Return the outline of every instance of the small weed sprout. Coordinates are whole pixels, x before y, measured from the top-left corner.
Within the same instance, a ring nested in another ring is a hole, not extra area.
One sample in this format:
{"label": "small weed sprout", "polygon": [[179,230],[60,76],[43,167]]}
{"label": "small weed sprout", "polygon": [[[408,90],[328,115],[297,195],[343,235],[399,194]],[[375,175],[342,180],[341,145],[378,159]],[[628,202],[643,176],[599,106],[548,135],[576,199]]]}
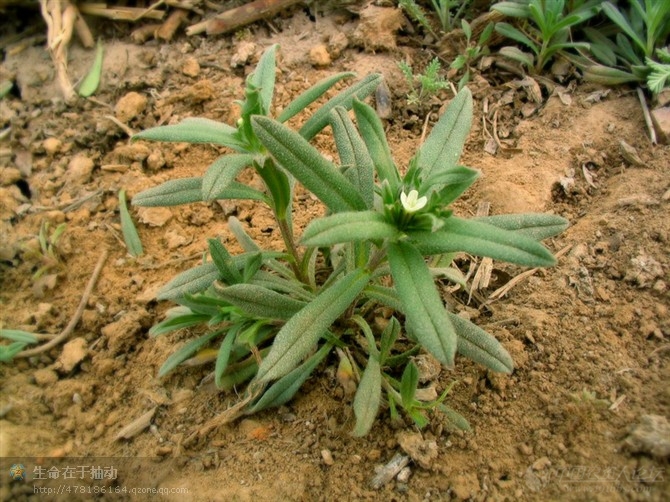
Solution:
{"label": "small weed sprout", "polygon": [[[134,205],[171,205],[228,198],[251,199],[271,207],[286,247],[280,252],[261,249],[233,216],[227,224],[245,252],[234,256],[220,239],[209,239],[209,260],[175,276],[158,294],[158,298],[178,303],[150,332],[154,337],[184,328],[202,327],[200,334],[171,355],[158,372],[161,377],[189,359],[213,352],[213,378],[218,389],[231,390],[248,381],[242,403],[230,410],[232,417],[286,404],[331,352],[340,354],[339,379],[355,389],[353,408],[356,419],[353,434],[360,436],[368,433],[384,403],[393,417],[404,411],[420,428],[429,422],[428,412],[440,411],[457,427],[468,428],[467,421],[444,403],[450,387],[429,403],[417,400],[418,374],[412,358],[425,349],[447,368],[453,368],[457,353],[498,372],[510,373],[514,367],[510,355],[493,336],[445,308],[433,277],[441,271],[430,266],[459,251],[528,266],[551,266],[556,259],[539,241],[565,230],[567,222],[558,216],[538,214],[508,215],[463,219],[453,215],[450,206],[477,178],[480,172],[457,164],[471,126],[473,102],[467,87],[454,98],[412,160],[406,174],[402,177],[391,155],[382,124],[374,109],[361,101],[381,83],[380,75],[366,76],[327,101],[296,131],[284,124],[349,73],[330,77],[304,92],[274,118],[269,115],[274,86],[276,45],[267,50],[247,80],[241,118],[235,127],[199,118],[143,131],[137,138],[223,145],[234,151],[215,160],[202,176],[170,181],[134,196]],[[314,194],[328,210],[325,216],[312,220],[298,238],[292,223],[294,185],[296,181]],[[308,141],[328,125],[332,130],[340,162],[329,161]],[[266,185],[262,192],[235,181],[244,168],[254,168]],[[391,309],[384,326],[374,322]]]}
{"label": "small weed sprout", "polygon": [[426,101],[435,95],[440,91],[449,87],[448,81],[439,75],[441,68],[440,60],[436,57],[426,66],[423,73],[415,74],[411,66],[406,61],[401,61],[397,63],[410,89],[407,95],[407,101],[410,106],[414,105],[425,106]]}
{"label": "small weed sprout", "polygon": [[40,230],[37,236],[36,245],[32,246],[27,245],[23,246],[24,256],[27,260],[33,260],[39,263],[37,270],[33,274],[33,280],[37,280],[44,275],[53,270],[61,266],[61,254],[58,248],[59,242],[67,226],[64,222],[60,224],[50,232],[51,227],[48,221],[44,221],[40,226]]}
{"label": "small weed sprout", "polygon": [[466,37],[466,47],[463,53],[457,56],[450,66],[450,68],[463,73],[458,83],[458,90],[460,90],[470,81],[471,75],[471,68],[480,58],[489,54],[489,50],[486,44],[492,34],[495,26],[490,22],[485,28],[476,43],[472,44],[472,30],[470,25],[466,20],[462,20],[461,23],[463,31]]}

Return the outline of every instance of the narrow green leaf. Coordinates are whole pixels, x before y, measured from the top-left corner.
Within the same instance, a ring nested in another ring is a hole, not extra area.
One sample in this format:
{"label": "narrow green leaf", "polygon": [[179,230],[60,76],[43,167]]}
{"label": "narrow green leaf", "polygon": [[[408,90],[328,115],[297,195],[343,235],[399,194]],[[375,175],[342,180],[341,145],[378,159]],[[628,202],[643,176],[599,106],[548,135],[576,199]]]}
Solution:
{"label": "narrow green leaf", "polygon": [[[203,181],[201,177],[192,177],[182,179],[170,180],[152,188],[142,191],[133,198],[132,203],[134,205],[147,207],[172,206],[203,201],[202,184]],[[225,190],[214,197],[214,199],[248,199],[253,200],[266,201],[266,197],[262,193],[243,184],[236,182],[232,182]]]}
{"label": "narrow green leaf", "polygon": [[211,316],[206,314],[194,313],[191,312],[179,315],[170,316],[161,322],[153,326],[149,331],[149,335],[155,337],[175,331],[207,322]]}
{"label": "narrow green leaf", "polygon": [[417,249],[409,243],[402,242],[390,243],[388,250],[388,258],[397,293],[402,302],[409,325],[419,342],[441,362],[447,367],[452,367],[457,344],[456,335],[424,259]]}
{"label": "narrow green leaf", "polygon": [[342,79],[356,75],[352,72],[343,72],[324,78],[302,93],[290,103],[281,113],[277,119],[280,122],[285,122],[307,108],[311,104],[322,96],[325,92]]}
{"label": "narrow green leaf", "polygon": [[295,299],[262,286],[249,284],[236,284],[219,288],[216,282],[215,287],[217,296],[238,307],[248,314],[255,318],[288,320],[299,311],[305,307],[306,303],[300,300]]}
{"label": "narrow green leaf", "polygon": [[365,288],[364,293],[365,297],[366,297],[399,312],[404,312],[404,306],[395,289],[374,284],[370,284]]}
{"label": "narrow green leaf", "polygon": [[380,365],[378,359],[371,355],[362,376],[355,396],[353,405],[356,422],[353,435],[358,437],[365,436],[371,429],[379,409],[381,398],[381,392],[382,378]]}
{"label": "narrow green leaf", "polygon": [[251,82],[255,87],[259,89],[261,104],[264,114],[270,114],[270,108],[274,90],[276,74],[276,52],[279,44],[274,44],[265,51],[259,60],[255,70],[250,77]]}
{"label": "narrow green leaf", "polygon": [[380,239],[397,237],[400,233],[393,225],[387,222],[383,214],[372,211],[360,211],[358,212],[343,212],[313,220],[304,231],[301,242],[307,246],[318,246],[322,247],[329,246],[339,243]]}
{"label": "narrow green leaf", "polygon": [[382,333],[380,343],[380,364],[383,365],[390,354],[394,344],[400,333],[400,324],[395,317],[391,317],[386,327]]}
{"label": "narrow green leaf", "polygon": [[200,337],[187,343],[180,349],[169,357],[161,367],[158,373],[159,378],[164,376],[175,368],[180,364],[192,356],[212,339],[221,334],[221,331],[214,331]]}
{"label": "narrow green leaf", "polygon": [[381,74],[370,74],[356,83],[341,92],[329,100],[310,117],[300,129],[299,134],[304,138],[309,141],[328,124],[330,112],[337,106],[341,106],[348,110],[352,108],[352,103],[355,99],[362,100],[375,91],[382,79]]}
{"label": "narrow green leaf", "polygon": [[169,142],[209,143],[228,147],[236,151],[244,153],[247,152],[247,146],[239,137],[237,129],[224,123],[204,118],[187,118],[177,124],[171,125],[154,127],[143,131],[133,136],[133,139],[140,139]]}
{"label": "narrow green leaf", "polygon": [[534,57],[530,54],[522,51],[516,47],[507,46],[503,47],[499,50],[499,54],[506,57],[518,62],[530,68],[534,67]]}
{"label": "narrow green leaf", "polygon": [[0,346],[0,362],[7,363],[11,362],[14,357],[19,353],[25,349],[26,344],[22,342],[13,342],[8,345],[4,345]]}
{"label": "narrow green leaf", "polygon": [[491,8],[491,10],[500,12],[506,16],[510,17],[519,18],[525,18],[529,17],[530,13],[527,3],[514,2],[508,1],[504,1],[494,4]]}
{"label": "narrow green leaf", "polygon": [[123,237],[128,251],[131,256],[136,257],[143,254],[143,247],[138,233],[127,207],[126,202],[125,190],[119,190],[119,206],[121,225]]}
{"label": "narrow green leaf", "polygon": [[264,392],[262,397],[248,410],[249,415],[268,408],[281,406],[293,398],[296,393],[304,383],[314,370],[327,355],[334,346],[330,343],[325,343],[317,352],[311,356],[302,364],[275,382]]}
{"label": "narrow green leaf", "polygon": [[471,433],[472,429],[468,421],[462,415],[451,408],[443,404],[439,404],[438,408],[445,416],[450,423],[456,428],[463,431]]}
{"label": "narrow green leaf", "polygon": [[340,155],[341,166],[345,170],[345,174],[361,195],[368,209],[372,208],[374,200],[374,166],[365,144],[358,133],[346,110],[340,106],[331,111],[331,124],[337,148]]}
{"label": "narrow green leaf", "polygon": [[424,256],[454,252],[465,252],[478,256],[483,256],[508,262],[531,267],[544,267],[554,265],[556,261],[552,253],[535,240],[529,237],[484,223],[472,220],[466,220],[451,216],[443,220],[443,225],[437,232],[421,231],[411,231],[407,232],[410,239]]}
{"label": "narrow green leaf", "polygon": [[3,338],[24,344],[31,344],[38,343],[38,340],[33,333],[28,332],[20,330],[6,329],[0,329],[0,338]]}
{"label": "narrow green leaf", "polygon": [[260,251],[260,248],[247,233],[239,220],[232,215],[228,220],[228,227],[231,231],[242,247],[246,252],[253,252]]}
{"label": "narrow green leaf", "polygon": [[453,313],[448,313],[450,319],[458,336],[458,353],[494,371],[505,373],[511,373],[514,368],[514,363],[510,355],[498,341],[491,335],[479,327],[467,320]]}
{"label": "narrow green leaf", "polygon": [[173,300],[186,294],[194,294],[206,290],[216,280],[220,278],[220,274],[215,264],[211,262],[194,267],[179,274],[160,289],[157,295],[157,300]]}
{"label": "narrow green leaf", "polygon": [[253,155],[245,154],[228,154],[217,158],[208,168],[202,180],[202,201],[209,201],[219,198],[219,194],[224,193],[228,190],[237,176],[243,169],[251,164],[254,158]]}
{"label": "narrow green leaf", "polygon": [[461,154],[470,131],[473,106],[471,93],[467,87],[460,91],[449,104],[445,112],[440,118],[419,151],[418,163],[426,180],[437,177],[441,174],[454,168]]}
{"label": "narrow green leaf", "polygon": [[640,80],[637,76],[630,72],[629,72],[615,68],[612,68],[602,65],[595,64],[587,66],[582,69],[583,76],[585,80],[596,83],[613,86],[627,83],[636,82]]}
{"label": "narrow green leaf", "polygon": [[255,116],[252,120],[255,132],[265,146],[287,171],[288,171],[309,190],[312,192],[334,212],[365,209],[365,203],[352,184],[337,169],[335,165],[327,160],[301,136],[282,124],[267,117]]}
{"label": "narrow green leaf", "polygon": [[78,92],[81,97],[88,97],[93,95],[98,88],[102,72],[103,62],[103,45],[101,40],[99,39],[97,43],[95,58],[91,68],[80,85]]}
{"label": "narrow green leaf", "polygon": [[373,161],[375,169],[380,181],[387,180],[392,190],[397,191],[400,181],[398,172],[393,160],[381,120],[373,108],[362,102],[357,100],[353,102],[353,108],[358,126],[362,138]]}
{"label": "narrow green leaf", "polygon": [[526,213],[522,214],[507,214],[472,218],[472,220],[494,226],[505,230],[512,231],[538,241],[560,234],[569,226],[568,220],[556,215],[541,213]]}
{"label": "narrow green leaf", "polygon": [[401,378],[400,387],[400,392],[403,406],[406,410],[410,410],[413,407],[415,395],[417,389],[419,376],[418,370],[415,364],[411,360],[406,366]]}
{"label": "narrow green leaf", "polygon": [[419,192],[427,194],[429,189],[437,190],[438,201],[441,205],[446,206],[450,204],[454,201],[472,185],[480,176],[482,172],[463,166],[455,166],[453,168],[443,171],[423,182]]}
{"label": "narrow green leaf", "polygon": [[222,279],[228,284],[234,284],[240,282],[242,278],[239,271],[236,267],[232,257],[223,244],[217,239],[208,239],[210,255],[219,272]]}
{"label": "narrow green leaf", "polygon": [[220,389],[222,386],[222,378],[228,366],[233,345],[234,345],[238,329],[231,328],[226,334],[224,339],[220,345],[215,364],[215,368],[214,372],[215,376],[215,386]]}
{"label": "narrow green leaf", "polygon": [[640,48],[645,55],[649,55],[651,54],[646,54],[647,48],[645,43],[635,30],[629,23],[627,18],[619,11],[617,7],[610,2],[606,1],[601,4],[602,12],[608,17],[622,30],[626,33],[630,39],[634,41],[636,45]]}
{"label": "narrow green leaf", "polygon": [[258,371],[257,380],[264,382],[279,378],[293,369],[304,356],[308,354],[318,340],[332,324],[352,303],[364,288],[370,278],[369,274],[361,270],[356,270],[342,277],[291,318],[276,335],[271,351],[261,364]]}
{"label": "narrow green leaf", "polygon": [[509,38],[524,45],[530,49],[536,54],[540,53],[539,52],[539,48],[537,44],[516,28],[509,24],[504,22],[502,23],[496,23],[495,27],[495,31],[504,37]]}

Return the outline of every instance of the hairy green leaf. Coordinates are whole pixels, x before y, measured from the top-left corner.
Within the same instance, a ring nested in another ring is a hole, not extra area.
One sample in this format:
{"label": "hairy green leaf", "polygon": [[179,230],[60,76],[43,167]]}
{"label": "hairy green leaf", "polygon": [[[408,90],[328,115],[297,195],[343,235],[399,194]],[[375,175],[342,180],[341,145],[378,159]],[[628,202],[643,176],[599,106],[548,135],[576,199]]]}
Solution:
{"label": "hairy green leaf", "polygon": [[393,225],[387,222],[383,214],[372,211],[361,211],[359,212],[343,212],[313,220],[304,231],[302,238],[302,243],[307,246],[330,246],[337,243],[392,238],[398,237],[399,232]]}
{"label": "hairy green leaf", "polygon": [[161,367],[158,373],[159,378],[165,375],[171,371],[194,354],[201,348],[207,344],[213,338],[220,335],[222,331],[214,331],[202,336],[187,343],[180,349],[169,357]]}
{"label": "hairy green leaf", "polygon": [[458,353],[494,371],[505,373],[511,373],[514,368],[514,363],[510,355],[498,341],[493,336],[469,321],[453,313],[448,313],[450,319],[458,335]]}
{"label": "hairy green leaf", "polygon": [[299,134],[307,140],[310,140],[328,124],[330,112],[337,106],[341,106],[348,110],[351,109],[352,103],[355,99],[362,100],[375,91],[382,78],[381,74],[370,74],[353,85],[347,88],[329,100],[312,115],[299,130]]}
{"label": "hairy green leaf", "polygon": [[213,162],[207,170],[202,180],[202,201],[208,201],[220,198],[219,195],[229,189],[234,180],[241,171],[252,163],[254,156],[247,154],[228,154],[220,157]]}
{"label": "hairy green leaf", "polygon": [[372,208],[374,200],[374,166],[365,144],[358,133],[346,110],[340,106],[332,111],[331,124],[336,144],[340,157],[341,165],[346,177],[351,181],[361,195],[368,209]]}
{"label": "hairy green leaf", "polygon": [[121,225],[124,241],[130,255],[136,257],[143,254],[143,247],[138,233],[127,207],[125,194],[125,190],[119,190],[119,206]]}
{"label": "hairy green leaf", "polygon": [[279,378],[293,369],[298,363],[313,347],[317,341],[340,315],[348,308],[364,288],[370,278],[369,274],[361,270],[355,270],[339,279],[327,289],[321,293],[288,321],[277,334],[271,350],[267,357],[263,360],[259,368],[257,378],[260,382],[265,382]]}
{"label": "hairy green leaf", "polygon": [[441,205],[445,206],[450,204],[454,201],[473,184],[475,180],[479,178],[482,172],[463,166],[457,166],[441,172],[422,183],[422,188],[418,189],[420,193],[427,193],[430,188],[437,190],[438,199]]}
{"label": "hairy green leaf", "polygon": [[192,268],[181,273],[176,276],[160,289],[157,295],[157,300],[174,300],[186,294],[194,294],[205,290],[216,280],[220,278],[220,273],[217,267],[214,263],[210,262]]}
{"label": "hairy green leaf", "polygon": [[281,113],[277,119],[280,122],[285,122],[305,109],[311,104],[322,96],[325,92],[342,79],[356,75],[351,72],[343,72],[325,78],[320,81],[305,91],[292,101]]}
{"label": "hairy green leaf", "polygon": [[208,239],[210,255],[219,272],[222,279],[228,284],[234,284],[240,282],[242,278],[236,266],[232,257],[223,244],[217,239]]}
{"label": "hairy green leaf", "polygon": [[463,88],[449,104],[447,108],[434,127],[419,151],[418,161],[426,180],[437,177],[443,172],[453,169],[457,164],[470,131],[473,105],[471,92],[467,88]]}
{"label": "hairy green leaf", "polygon": [[[155,187],[143,191],[133,197],[132,204],[134,205],[148,207],[171,206],[203,201],[202,186],[202,177],[193,177],[167,181]],[[248,199],[253,200],[266,201],[266,197],[262,193],[243,184],[236,182],[232,182],[228,188],[214,197],[216,199]]]}
{"label": "hairy green leaf", "polygon": [[237,129],[224,123],[204,118],[187,118],[177,124],[171,125],[154,127],[143,131],[133,136],[133,139],[140,139],[169,142],[209,143],[228,147],[236,151],[243,153],[247,151],[247,147],[244,142],[240,139]]}
{"label": "hairy green leaf", "polygon": [[396,291],[404,306],[403,310],[414,334],[422,345],[447,367],[453,367],[454,355],[456,351],[456,335],[424,259],[417,249],[409,243],[401,241],[389,244],[388,257]]}
{"label": "hairy green leaf", "polygon": [[220,389],[222,386],[222,379],[225,372],[227,370],[230,359],[231,352],[236,339],[238,329],[230,329],[226,334],[224,339],[220,345],[215,364],[215,386]]}
{"label": "hairy green leaf", "polygon": [[249,284],[238,284],[222,287],[215,283],[215,288],[217,296],[238,307],[248,314],[256,318],[280,319],[285,320],[289,319],[304,307],[306,303],[300,300],[295,299],[262,286]]}
{"label": "hairy green leaf", "polygon": [[474,218],[470,221],[476,221],[521,234],[535,240],[542,240],[559,234],[569,227],[569,222],[565,219],[556,215],[540,213],[524,213],[522,214],[509,214],[479,217]]}
{"label": "hairy green leaf", "polygon": [[281,406],[290,400],[296,393],[318,365],[327,355],[334,346],[330,343],[326,343],[314,354],[299,366],[275,382],[264,392],[262,396],[248,411],[249,414],[255,413],[268,408]]}
{"label": "hairy green leaf", "polygon": [[491,9],[499,12],[509,17],[520,18],[528,18],[530,14],[530,11],[527,3],[505,1],[494,3]]}
{"label": "hairy green leaf", "polygon": [[251,82],[255,87],[259,89],[260,98],[262,109],[264,114],[269,114],[274,90],[276,67],[276,52],[279,44],[274,44],[263,53],[254,71],[250,77]]}
{"label": "hairy green leaf", "polygon": [[414,400],[418,384],[419,376],[418,370],[415,364],[411,360],[406,366],[401,378],[400,387],[400,392],[403,406],[406,410],[410,410],[414,404]]}
{"label": "hairy green leaf", "polygon": [[399,176],[390,151],[386,138],[383,125],[375,110],[361,101],[353,101],[353,108],[360,132],[362,138],[373,161],[375,169],[380,181],[387,181],[393,191],[396,191],[400,183]]}
{"label": "hairy green leaf", "polygon": [[443,226],[435,232],[423,231],[410,231],[406,233],[423,255],[431,255],[455,252],[466,252],[478,256],[482,256],[531,267],[544,267],[554,265],[556,261],[552,253],[535,240],[515,232],[506,230],[484,223],[472,220],[466,220],[451,216],[443,220]]}
{"label": "hairy green leaf", "polygon": [[168,333],[200,324],[208,321],[211,316],[207,314],[198,313],[194,313],[187,309],[184,314],[170,315],[165,319],[152,327],[149,331],[149,335],[156,337]]}
{"label": "hairy green leaf", "polygon": [[381,399],[381,389],[382,381],[381,368],[378,360],[375,356],[370,355],[367,365],[364,371],[355,396],[353,405],[356,422],[353,435],[359,437],[364,436],[370,431],[378,412]]}
{"label": "hairy green leaf", "polygon": [[255,116],[252,120],[255,133],[266,147],[285,169],[328,206],[333,212],[365,209],[365,203],[352,184],[339,172],[334,164],[328,161],[301,136],[282,124],[267,117]]}

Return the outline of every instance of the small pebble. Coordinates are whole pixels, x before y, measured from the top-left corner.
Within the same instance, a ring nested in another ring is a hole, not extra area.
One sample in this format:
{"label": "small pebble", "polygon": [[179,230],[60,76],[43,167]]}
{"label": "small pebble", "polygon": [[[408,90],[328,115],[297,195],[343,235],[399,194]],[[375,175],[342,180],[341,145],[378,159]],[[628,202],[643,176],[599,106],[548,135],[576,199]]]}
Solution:
{"label": "small pebble", "polygon": [[334,463],[333,456],[332,458],[332,453],[327,449],[323,449],[322,451],[321,449],[321,454],[324,464],[328,466],[332,466]]}

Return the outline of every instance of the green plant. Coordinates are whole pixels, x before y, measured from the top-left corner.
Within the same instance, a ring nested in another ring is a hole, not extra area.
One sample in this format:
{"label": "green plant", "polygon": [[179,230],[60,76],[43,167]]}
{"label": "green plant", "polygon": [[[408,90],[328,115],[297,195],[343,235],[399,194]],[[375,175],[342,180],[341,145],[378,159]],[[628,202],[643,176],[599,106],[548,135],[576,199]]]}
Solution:
{"label": "green plant", "polygon": [[571,58],[583,71],[585,79],[611,85],[632,82],[646,83],[648,87],[656,95],[665,87],[670,76],[670,55],[665,47],[670,33],[670,3],[665,1],[641,0],[631,0],[629,10],[621,9],[611,2],[602,2],[602,11],[613,25],[597,28],[585,28],[585,33],[591,43],[588,51],[595,61],[586,55],[586,51],[580,51],[582,55]]}
{"label": "green plant", "polygon": [[466,47],[463,53],[457,56],[449,68],[464,72],[458,83],[458,90],[460,90],[470,81],[471,75],[471,67],[483,56],[487,55],[489,51],[486,45],[494,29],[494,25],[490,22],[482,32],[476,44],[473,44],[471,40],[472,36],[472,31],[470,25],[466,20],[462,20],[461,23],[463,31],[466,37]]}
{"label": "green plant", "polygon": [[12,343],[8,345],[0,345],[0,362],[8,363],[20,352],[28,345],[37,343],[38,339],[31,333],[19,330],[0,329],[0,338],[8,340]]}
{"label": "green plant", "polygon": [[409,105],[423,105],[425,101],[441,90],[449,87],[449,83],[444,78],[439,75],[441,68],[440,60],[437,57],[430,61],[421,74],[414,74],[412,67],[406,61],[401,61],[397,63],[410,89],[407,95],[407,100]]}
{"label": "green plant", "polygon": [[[190,341],[168,359],[159,371],[160,376],[217,342],[213,377],[219,389],[229,389],[250,380],[244,400],[233,412],[252,413],[288,402],[334,347],[347,357],[340,363],[343,374],[360,375],[353,405],[356,418],[355,435],[365,435],[385,402],[394,416],[402,408],[419,426],[427,424],[426,411],[441,410],[457,425],[467,426],[463,418],[444,404],[448,389],[436,400],[425,404],[416,399],[418,380],[412,358],[424,348],[447,367],[452,367],[457,352],[495,371],[511,373],[514,362],[496,338],[445,308],[433,278],[444,275],[442,256],[462,251],[528,266],[551,266],[556,260],[538,240],[561,232],[568,223],[561,217],[537,214],[496,216],[466,220],[454,216],[448,206],[475,181],[480,172],[457,164],[471,125],[473,104],[470,92],[465,88],[453,100],[411,162],[406,174],[402,177],[391,156],[381,121],[371,107],[359,101],[379,84],[379,76],[369,76],[325,103],[297,133],[281,122],[304,108],[315,94],[309,90],[274,119],[268,115],[274,69],[273,48],[261,60],[255,73],[248,79],[243,114],[237,129],[212,122],[193,121],[146,131],[140,137],[165,140],[201,142],[225,141],[237,151],[253,143],[252,164],[266,182],[266,193],[256,193],[253,198],[272,206],[286,245],[285,253],[264,251],[247,234],[239,221],[231,217],[227,224],[245,252],[234,257],[219,239],[209,239],[209,260],[177,276],[162,288],[157,297],[179,303],[150,333],[159,335],[183,328],[205,327],[205,333]],[[225,155],[213,164],[226,166],[212,190],[208,172],[196,181],[173,181],[135,196],[133,203],[172,204],[245,195],[234,179],[239,171],[239,153]],[[294,241],[290,207],[294,183],[299,182],[322,202],[328,214],[312,221],[304,230],[299,242]],[[307,141],[327,123],[332,127],[340,164],[329,161]],[[381,329],[376,322],[389,307],[395,312]],[[435,256],[437,268],[426,263],[424,256]],[[346,110],[353,107],[357,128]],[[248,103],[264,103],[249,112]]]}
{"label": "green plant", "polygon": [[398,0],[398,6],[405,11],[409,17],[419,24],[426,32],[430,33],[433,37],[438,38],[422,8],[417,4],[415,0]]}
{"label": "green plant", "polygon": [[532,55],[514,47],[504,47],[499,50],[501,54],[522,64],[535,72],[540,72],[555,55],[568,49],[588,49],[589,45],[584,42],[572,42],[571,37],[571,30],[597,14],[599,10],[598,4],[600,0],[577,2],[566,5],[565,0],[521,0],[517,2],[507,1],[496,3],[491,9],[520,20],[518,28],[506,22],[496,23],[495,30],[500,34],[519,43],[532,51]]}
{"label": "green plant", "polygon": [[33,275],[33,280],[37,280],[45,274],[61,265],[61,254],[58,248],[59,242],[67,226],[66,223],[61,223],[50,232],[50,225],[48,221],[44,221],[41,225],[35,244],[24,246],[25,258],[29,260],[35,260],[39,262],[39,267]]}
{"label": "green plant", "polygon": [[[470,0],[431,0],[432,7],[437,15],[440,22],[440,26],[443,32],[448,32],[454,29],[457,23],[470,3]],[[399,0],[398,4],[408,15],[428,32],[437,37],[431,25],[422,8],[417,4],[415,0]]]}

